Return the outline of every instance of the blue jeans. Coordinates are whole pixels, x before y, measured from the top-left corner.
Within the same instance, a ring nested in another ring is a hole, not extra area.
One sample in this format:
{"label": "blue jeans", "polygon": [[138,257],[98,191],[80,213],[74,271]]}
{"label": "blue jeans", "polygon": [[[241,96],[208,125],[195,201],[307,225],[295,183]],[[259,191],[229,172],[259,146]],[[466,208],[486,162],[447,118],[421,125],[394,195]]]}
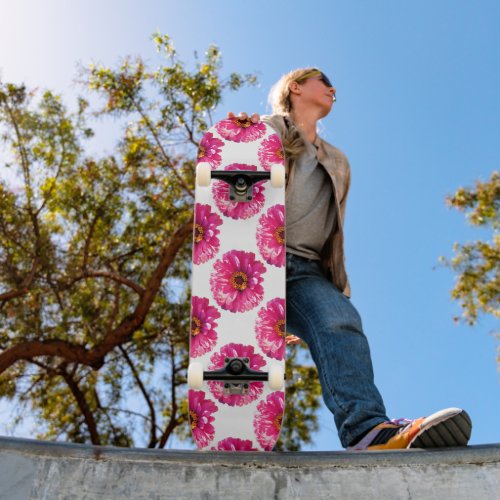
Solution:
{"label": "blue jeans", "polygon": [[299,337],[307,343],[317,368],[325,403],[333,414],[342,446],[347,447],[354,444],[369,430],[380,423],[388,420],[382,398],[374,383],[373,370],[368,342],[363,332],[360,315],[350,301],[326,276],[320,262],[306,259],[287,253],[287,331]]}

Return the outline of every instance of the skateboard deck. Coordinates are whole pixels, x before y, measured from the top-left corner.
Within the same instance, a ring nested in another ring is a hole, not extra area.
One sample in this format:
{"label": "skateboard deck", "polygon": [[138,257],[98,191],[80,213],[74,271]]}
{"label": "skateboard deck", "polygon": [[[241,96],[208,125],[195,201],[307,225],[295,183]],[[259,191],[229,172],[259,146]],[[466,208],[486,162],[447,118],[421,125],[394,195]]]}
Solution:
{"label": "skateboard deck", "polygon": [[198,149],[193,243],[190,351],[190,363],[188,371],[188,402],[191,431],[198,448],[206,450],[253,451],[271,451],[278,439],[284,414],[285,402],[284,384],[285,348],[285,215],[284,154],[280,138],[273,129],[261,122],[254,124],[249,121],[233,118],[220,121],[204,134]]}

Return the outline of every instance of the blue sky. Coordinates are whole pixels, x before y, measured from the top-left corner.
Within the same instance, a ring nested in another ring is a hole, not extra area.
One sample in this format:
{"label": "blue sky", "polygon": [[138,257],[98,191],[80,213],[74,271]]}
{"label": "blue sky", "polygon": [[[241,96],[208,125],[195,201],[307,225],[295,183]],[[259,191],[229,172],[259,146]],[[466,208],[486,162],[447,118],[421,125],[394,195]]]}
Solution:
{"label": "blue sky", "polygon": [[[371,345],[376,381],[391,417],[416,418],[449,406],[466,407],[474,422],[472,444],[499,442],[500,380],[496,362],[498,344],[491,333],[499,325],[490,317],[481,318],[475,327],[454,324],[452,318],[461,311],[449,296],[455,280],[450,270],[438,266],[439,255],[451,256],[453,243],[488,237],[486,232],[467,226],[464,216],[446,208],[445,197],[460,186],[473,185],[476,179],[487,180],[494,169],[499,170],[500,90],[500,4],[496,1],[423,1],[412,3],[393,0],[307,1],[232,2],[227,0],[174,2],[169,0],[46,1],[27,0],[3,5],[0,20],[0,74],[3,81],[24,82],[31,87],[48,87],[71,98],[81,91],[75,85],[76,63],[101,62],[110,66],[126,54],[139,55],[156,65],[157,58],[150,37],[156,29],[171,36],[183,61],[193,64],[195,50],[200,54],[213,42],[222,50],[224,72],[257,73],[260,85],[229,96],[218,111],[217,119],[230,110],[266,113],[268,88],[284,73],[299,66],[317,65],[327,73],[337,89],[338,104],[321,125],[321,136],[347,153],[352,169],[352,185],[346,213],[347,267],[353,290],[352,302],[360,312]],[[325,408],[321,413],[321,428],[310,450],[339,450],[340,446],[331,416]],[[101,128],[96,147],[103,152],[112,150],[112,134]]]}

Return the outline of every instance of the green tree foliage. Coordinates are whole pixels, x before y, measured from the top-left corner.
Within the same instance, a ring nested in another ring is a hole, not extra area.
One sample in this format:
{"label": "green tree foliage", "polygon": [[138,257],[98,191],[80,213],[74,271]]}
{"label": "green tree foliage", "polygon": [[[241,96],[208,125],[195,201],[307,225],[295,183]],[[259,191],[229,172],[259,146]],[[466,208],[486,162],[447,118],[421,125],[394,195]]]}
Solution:
{"label": "green tree foliage", "polygon": [[[220,51],[213,45],[191,71],[180,61],[169,37],[157,33],[152,39],[163,57],[161,66],[151,71],[142,60],[126,59],[115,69],[94,65],[82,71],[81,81],[103,105],[94,111],[83,97],[78,99],[77,109],[70,112],[59,97],[48,90],[41,95],[18,85],[0,83],[1,176],[0,181],[0,396],[14,401],[19,407],[17,422],[29,414],[36,416],[40,439],[62,439],[103,445],[165,447],[171,436],[189,440],[186,394],[186,375],[189,335],[189,280],[196,148],[203,132],[210,126],[214,109],[221,104],[224,93],[256,82],[253,75],[232,74],[222,79]],[[294,346],[289,367],[295,373],[288,389],[288,416],[279,449],[299,449],[316,429],[319,387],[311,367],[297,362],[303,348]],[[123,134],[110,155],[94,158],[85,151],[94,132],[88,124],[94,115],[124,123]]]}
{"label": "green tree foliage", "polygon": [[486,313],[500,318],[500,172],[493,172],[489,181],[485,182],[477,181],[475,188],[459,188],[454,195],[448,197],[447,201],[450,206],[466,213],[467,220],[474,226],[484,227],[492,231],[491,241],[482,241],[468,242],[464,244],[455,243],[454,248],[455,256],[450,260],[442,258],[443,262],[454,270],[457,275],[456,283],[451,293],[453,299],[458,300],[462,308],[462,319],[470,325],[475,324],[480,313]]}

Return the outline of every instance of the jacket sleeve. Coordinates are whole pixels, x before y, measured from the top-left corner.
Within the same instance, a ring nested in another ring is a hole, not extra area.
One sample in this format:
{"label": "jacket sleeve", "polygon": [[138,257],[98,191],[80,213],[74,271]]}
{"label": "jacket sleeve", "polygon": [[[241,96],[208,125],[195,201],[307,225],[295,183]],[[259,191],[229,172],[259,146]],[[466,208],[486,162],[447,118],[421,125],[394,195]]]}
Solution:
{"label": "jacket sleeve", "polygon": [[351,176],[351,171],[349,162],[346,156],[343,154],[343,161],[345,165],[345,171],[344,190],[342,198],[339,202],[340,208],[340,216],[342,224],[344,226],[345,212],[347,199],[350,188]]}
{"label": "jacket sleeve", "polygon": [[261,121],[272,128],[277,132],[281,139],[283,139],[286,129],[283,117],[280,115],[273,114],[275,115],[261,115]]}
{"label": "jacket sleeve", "polygon": [[[342,222],[342,226],[345,227],[345,213],[347,201],[348,194],[350,189],[351,177],[351,171],[349,162],[346,156],[342,155],[346,166],[345,189],[344,194],[340,202],[340,217]],[[347,281],[345,289],[343,291],[344,295],[350,298],[352,293],[349,280],[346,272]],[[344,252],[344,268],[346,268],[346,257]]]}

